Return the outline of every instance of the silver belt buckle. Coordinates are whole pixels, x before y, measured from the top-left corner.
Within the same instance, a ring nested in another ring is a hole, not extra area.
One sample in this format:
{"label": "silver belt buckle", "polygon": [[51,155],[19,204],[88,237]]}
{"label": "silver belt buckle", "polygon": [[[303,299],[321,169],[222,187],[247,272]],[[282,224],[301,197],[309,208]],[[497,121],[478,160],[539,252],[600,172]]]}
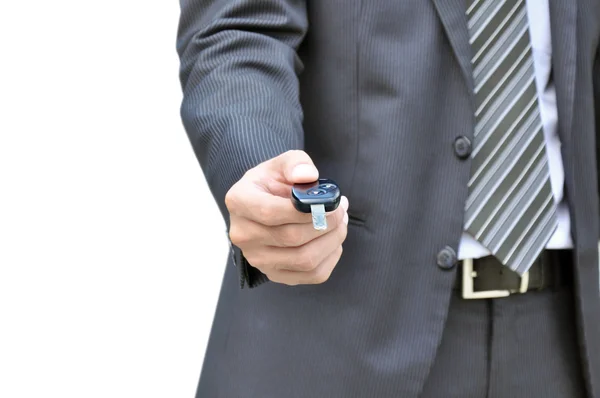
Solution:
{"label": "silver belt buckle", "polygon": [[521,294],[527,292],[529,285],[529,272],[526,272],[522,277],[519,289],[515,290],[498,290],[478,291],[474,291],[474,280],[477,276],[477,272],[474,270],[473,263],[473,258],[462,260],[462,297],[465,299],[486,299],[507,297],[514,293],[519,293]]}

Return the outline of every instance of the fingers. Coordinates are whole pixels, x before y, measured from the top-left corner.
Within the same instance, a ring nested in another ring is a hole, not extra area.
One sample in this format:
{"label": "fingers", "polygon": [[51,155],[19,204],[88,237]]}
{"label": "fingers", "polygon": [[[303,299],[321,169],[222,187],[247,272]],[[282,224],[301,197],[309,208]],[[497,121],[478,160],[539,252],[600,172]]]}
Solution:
{"label": "fingers", "polygon": [[347,234],[347,225],[343,222],[328,233],[312,240],[303,246],[290,248],[274,247],[256,247],[242,248],[248,262],[268,275],[272,270],[284,270],[302,272],[309,272],[313,271],[339,246],[344,242]]}
{"label": "fingers", "polygon": [[280,283],[292,286],[303,284],[321,284],[327,281],[341,257],[343,250],[342,246],[339,246],[331,253],[313,270],[306,272],[301,272],[286,270],[274,270],[271,274],[267,275],[270,280],[276,283]]}
{"label": "fingers", "polygon": [[274,158],[268,160],[260,164],[247,172],[246,177],[253,180],[256,183],[262,183],[270,181],[277,181],[288,185],[292,185],[298,183],[306,183],[315,181],[319,178],[319,173],[312,160],[306,152],[298,150],[290,150]]}
{"label": "fingers", "polygon": [[274,226],[288,224],[295,224],[310,223],[312,219],[310,214],[302,213],[295,209],[290,199],[272,195],[258,189],[246,189],[242,186],[239,188],[232,188],[226,199],[226,204],[231,215],[247,219],[266,226]]}
{"label": "fingers", "polygon": [[298,247],[302,246],[317,238],[333,231],[345,221],[348,205],[348,201],[344,198],[340,206],[334,211],[327,214],[327,220],[328,228],[325,230],[315,230],[311,221],[310,214],[308,222],[287,224],[274,226],[267,226],[245,218],[234,215],[231,216],[231,225],[229,233],[232,243],[240,247],[246,246],[269,246],[285,248]]}
{"label": "fingers", "polygon": [[318,180],[319,173],[312,160],[306,152],[298,150],[291,150],[280,155],[266,162],[264,165],[275,177],[291,185],[297,183],[306,183]]}

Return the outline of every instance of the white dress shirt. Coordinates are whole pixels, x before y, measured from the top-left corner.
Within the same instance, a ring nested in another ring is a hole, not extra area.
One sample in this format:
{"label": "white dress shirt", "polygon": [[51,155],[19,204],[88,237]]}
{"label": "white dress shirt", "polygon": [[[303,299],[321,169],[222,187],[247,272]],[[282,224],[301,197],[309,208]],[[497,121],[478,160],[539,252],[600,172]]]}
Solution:
{"label": "white dress shirt", "polygon": [[[573,244],[571,235],[570,216],[563,190],[564,186],[564,178],[563,163],[561,153],[561,145],[558,135],[556,92],[554,83],[551,79],[552,48],[551,43],[550,17],[548,0],[527,0],[527,8],[537,90],[549,164],[552,189],[558,208],[557,213],[559,224],[557,229],[547,245],[547,249],[573,248]],[[458,255],[459,259],[483,257],[490,254],[490,251],[465,232],[460,242]]]}

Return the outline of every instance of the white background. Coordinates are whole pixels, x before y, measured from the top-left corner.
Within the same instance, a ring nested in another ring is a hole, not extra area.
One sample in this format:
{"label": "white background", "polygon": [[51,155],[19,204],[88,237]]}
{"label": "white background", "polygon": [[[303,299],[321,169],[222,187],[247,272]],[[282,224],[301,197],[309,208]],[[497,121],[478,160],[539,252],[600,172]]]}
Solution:
{"label": "white background", "polygon": [[175,48],[179,6],[176,0],[106,0],[94,2],[77,0],[1,1],[0,6],[0,397],[121,398],[193,398],[201,366],[227,256],[225,228],[182,126],[179,114],[181,94],[178,78],[178,60]]}

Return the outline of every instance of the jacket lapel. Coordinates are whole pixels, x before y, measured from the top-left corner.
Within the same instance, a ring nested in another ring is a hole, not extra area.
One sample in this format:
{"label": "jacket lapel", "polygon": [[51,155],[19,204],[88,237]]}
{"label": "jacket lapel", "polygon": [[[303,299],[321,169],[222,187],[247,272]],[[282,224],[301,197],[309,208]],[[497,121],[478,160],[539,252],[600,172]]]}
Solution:
{"label": "jacket lapel", "polygon": [[473,77],[471,61],[471,47],[469,41],[469,37],[466,14],[466,0],[433,0],[434,4],[445,30],[455,55],[461,68],[470,92],[473,93]]}
{"label": "jacket lapel", "polygon": [[550,10],[551,37],[552,43],[553,74],[557,95],[557,104],[559,119],[561,141],[569,143],[572,126],[576,70],[576,52],[577,42],[576,38],[577,2],[569,0],[549,0]]}

